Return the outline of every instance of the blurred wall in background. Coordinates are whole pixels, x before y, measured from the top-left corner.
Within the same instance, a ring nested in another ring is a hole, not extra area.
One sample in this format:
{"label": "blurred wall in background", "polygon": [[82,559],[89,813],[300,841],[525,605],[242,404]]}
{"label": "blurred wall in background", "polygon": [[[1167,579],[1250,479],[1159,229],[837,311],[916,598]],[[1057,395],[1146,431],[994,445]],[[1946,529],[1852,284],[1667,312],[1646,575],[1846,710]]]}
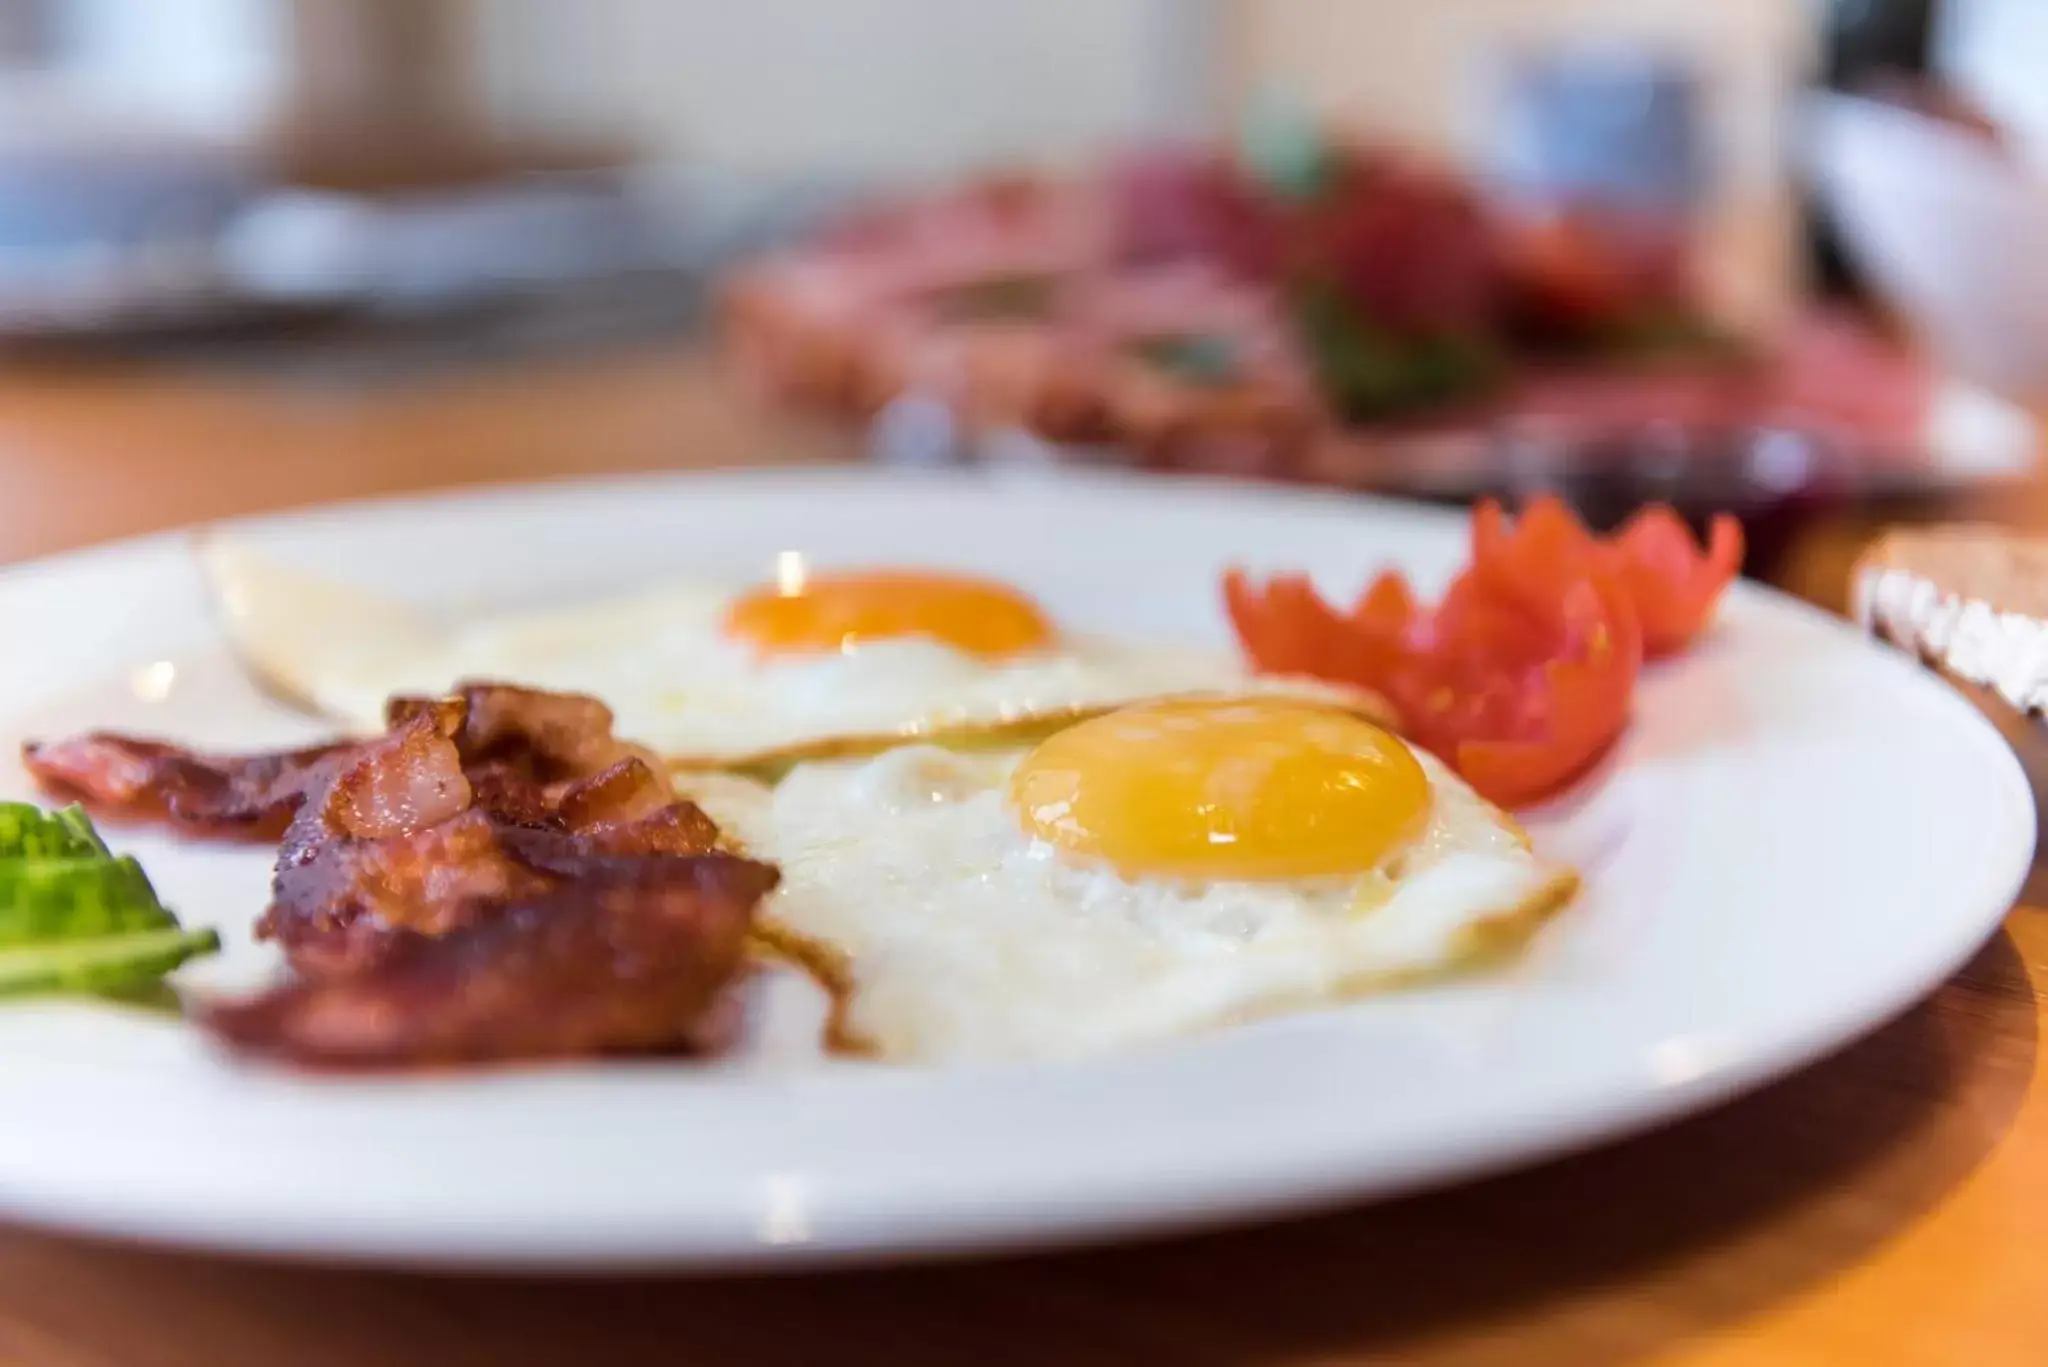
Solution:
{"label": "blurred wall in background", "polygon": [[[1503,61],[1532,45],[1638,39],[1683,56],[1701,75],[1713,199],[1708,210],[1710,261],[1730,261],[1721,308],[1763,322],[1789,290],[1796,253],[1787,166],[1790,100],[1807,65],[1817,5],[1796,0],[885,0],[192,0],[0,0],[0,68],[14,67],[0,105],[47,122],[85,104],[141,115],[148,125],[255,139],[285,124],[300,141],[344,144],[328,160],[379,162],[435,138],[601,138],[655,162],[707,174],[836,181],[933,178],[991,162],[1078,162],[1109,141],[1160,133],[1215,134],[1227,128],[1250,92],[1278,88],[1367,131],[1473,161],[1497,130],[1487,92]],[[480,161],[458,145],[413,171]],[[354,143],[334,130],[361,124]],[[417,111],[460,110],[462,120]]]}
{"label": "blurred wall in background", "polygon": [[[521,131],[627,133],[657,157],[772,173],[935,174],[1002,158],[1072,159],[1109,136],[1219,128],[1233,96],[1260,81],[1284,85],[1370,128],[1449,152],[1469,152],[1483,126],[1487,62],[1518,44],[1618,34],[1649,38],[1695,56],[1711,79],[1717,145],[1732,177],[1752,181],[1776,173],[1785,93],[1804,64],[1816,5],[1792,0],[958,0],[411,0],[460,15],[473,34],[468,62],[496,117]],[[44,31],[45,67],[92,95],[227,132],[253,129],[287,97],[294,70],[287,25],[311,0],[0,0],[0,18]]]}
{"label": "blurred wall in background", "polygon": [[942,0],[496,0],[478,7],[486,88],[493,108],[509,123],[591,132],[627,129],[660,159],[763,174],[936,175],[991,161],[1079,159],[1106,139],[1152,131],[1202,131],[1214,110],[1217,5],[1205,0],[1032,0],[1028,3],[964,3]]}

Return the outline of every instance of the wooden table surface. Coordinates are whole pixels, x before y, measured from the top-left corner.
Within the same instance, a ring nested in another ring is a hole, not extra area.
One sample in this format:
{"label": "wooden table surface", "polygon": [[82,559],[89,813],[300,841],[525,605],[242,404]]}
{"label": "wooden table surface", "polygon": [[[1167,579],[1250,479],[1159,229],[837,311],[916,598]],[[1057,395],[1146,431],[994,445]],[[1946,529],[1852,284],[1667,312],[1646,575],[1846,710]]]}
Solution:
{"label": "wooden table surface", "polygon": [[[2048,874],[2038,871],[2026,903],[1956,979],[1880,1033],[1766,1091],[1648,1138],[1444,1194],[1241,1232],[1117,1250],[901,1271],[742,1281],[512,1282],[307,1270],[99,1246],[0,1228],[0,1363],[96,1367],[716,1363],[904,1367],[925,1363],[1418,1364],[1686,1364],[1690,1367],[1947,1364],[1994,1367],[2048,1362],[2048,1087],[2037,1061],[2048,982]],[[280,393],[170,372],[79,367],[0,370],[0,561],[215,515],[342,496],[495,479],[825,457],[844,441],[748,410],[695,358],[678,349],[374,395]],[[1838,603],[1842,570],[1865,528],[1825,527],[1800,546],[1782,576],[1810,596]],[[2048,527],[2048,496],[2025,490],[1990,511]],[[2030,766],[2048,767],[2015,726]]]}

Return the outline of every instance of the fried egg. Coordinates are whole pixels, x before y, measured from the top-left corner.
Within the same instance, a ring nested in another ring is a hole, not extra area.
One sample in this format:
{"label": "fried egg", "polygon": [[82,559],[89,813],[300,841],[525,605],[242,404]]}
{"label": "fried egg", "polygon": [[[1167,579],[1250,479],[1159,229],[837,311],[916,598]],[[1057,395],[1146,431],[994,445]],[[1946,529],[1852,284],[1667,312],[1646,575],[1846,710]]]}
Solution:
{"label": "fried egg", "polygon": [[440,626],[405,606],[281,567],[218,536],[199,548],[231,641],[246,664],[278,693],[362,730],[381,729],[385,700],[394,693],[439,693],[463,679],[487,679],[594,695],[613,708],[616,732],[689,766],[776,769],[800,758],[870,753],[913,739],[984,743],[1022,738],[1129,701],[1190,692],[1263,690],[1309,695],[1377,717],[1385,705],[1370,695],[1294,680],[1253,680],[1235,654],[1064,633],[1030,597],[1013,586],[973,575],[929,570],[814,570],[786,555],[766,582],[739,586],[680,580],[611,599]]}
{"label": "fried egg", "polygon": [[780,864],[785,878],[767,909],[774,936],[828,953],[840,967],[842,1035],[885,1059],[926,1062],[1071,1057],[1154,1041],[1278,1011],[1334,1003],[1369,990],[1471,965],[1517,946],[1576,889],[1576,875],[1535,855],[1519,827],[1433,758],[1358,716],[1287,698],[1220,697],[1161,700],[1128,707],[1065,728],[1031,749],[966,753],[917,744],[865,759],[798,764],[773,788],[724,776],[678,783],[752,852]]}

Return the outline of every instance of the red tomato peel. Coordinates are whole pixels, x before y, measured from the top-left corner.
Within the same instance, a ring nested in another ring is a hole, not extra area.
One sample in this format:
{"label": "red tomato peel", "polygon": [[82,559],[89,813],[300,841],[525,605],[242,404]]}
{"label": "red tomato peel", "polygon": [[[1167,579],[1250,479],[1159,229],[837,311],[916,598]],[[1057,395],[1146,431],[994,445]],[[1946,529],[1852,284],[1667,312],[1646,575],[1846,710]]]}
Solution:
{"label": "red tomato peel", "polygon": [[1281,576],[1258,588],[1236,570],[1226,577],[1225,592],[1233,621],[1255,666],[1267,672],[1303,673],[1376,690],[1392,704],[1411,738],[1453,764],[1483,795],[1504,805],[1522,805],[1552,794],[1594,764],[1624,729],[1641,651],[1634,613],[1614,580],[1594,566],[1591,577],[1571,586],[1542,622],[1524,606],[1487,598],[1468,574],[1445,597],[1457,611],[1424,612],[1399,576],[1381,576],[1348,614],[1337,612],[1300,576]]}
{"label": "red tomato peel", "polygon": [[1262,673],[1341,677],[1345,665],[1340,657],[1347,635],[1343,618],[1317,595],[1306,575],[1281,575],[1271,578],[1262,589],[1255,589],[1240,570],[1228,571],[1224,583],[1226,607],[1242,644],[1255,667]]}
{"label": "red tomato peel", "polygon": [[1521,806],[1552,795],[1592,768],[1625,730],[1641,660],[1681,648],[1703,629],[1741,561],[1741,533],[1732,518],[1716,518],[1704,549],[1670,509],[1646,508],[1609,541],[1592,536],[1560,500],[1542,497],[1511,522],[1497,504],[1484,503],[1473,513],[1471,565],[1451,585],[1434,611],[1423,607],[1400,575],[1381,574],[1346,613],[1327,603],[1303,575],[1277,576],[1261,587],[1232,570],[1223,583],[1230,616],[1249,658],[1261,671],[1307,674],[1371,689],[1388,698],[1410,738],[1448,760],[1482,795],[1505,806]]}
{"label": "red tomato peel", "polygon": [[1611,565],[1626,588],[1642,622],[1646,654],[1659,659],[1681,651],[1707,627],[1724,591],[1740,571],[1744,548],[1741,526],[1731,515],[1717,515],[1710,524],[1707,544],[1703,550],[1682,519],[1668,507],[1654,506],[1636,513],[1605,546]]}
{"label": "red tomato peel", "polygon": [[1641,623],[1647,657],[1662,658],[1682,650],[1706,628],[1724,591],[1739,572],[1744,548],[1740,523],[1724,513],[1712,519],[1707,546],[1703,549],[1681,517],[1668,507],[1658,504],[1640,510],[1611,537],[1601,540],[1585,530],[1561,499],[1544,495],[1531,502],[1513,525],[1495,502],[1485,502],[1475,510],[1472,527],[1472,567],[1493,593],[1538,605],[1555,601],[1566,585],[1586,576],[1588,560],[1602,564],[1619,579]]}
{"label": "red tomato peel", "polygon": [[1520,679],[1521,696],[1530,705],[1516,725],[1460,738],[1451,752],[1454,767],[1483,795],[1504,806],[1521,806],[1555,794],[1591,768],[1619,738],[1628,721],[1643,647],[1639,627],[1626,595],[1610,577],[1585,580],[1568,590],[1562,609],[1568,632],[1565,649],[1558,657],[1542,662]]}

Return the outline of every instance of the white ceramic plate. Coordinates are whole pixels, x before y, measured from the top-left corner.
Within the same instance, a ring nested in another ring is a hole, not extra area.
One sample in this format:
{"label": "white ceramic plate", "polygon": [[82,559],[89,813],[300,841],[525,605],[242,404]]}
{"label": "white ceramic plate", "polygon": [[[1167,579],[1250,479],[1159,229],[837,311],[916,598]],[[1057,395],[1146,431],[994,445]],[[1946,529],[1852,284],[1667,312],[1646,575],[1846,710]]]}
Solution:
{"label": "white ceramic plate", "polygon": [[[316,1258],[544,1268],[777,1265],[1069,1242],[1262,1214],[1438,1184],[1634,1130],[1757,1084],[1870,1028],[1935,985],[1996,927],[2026,870],[2036,827],[2022,773],[1993,729],[1941,684],[1815,611],[1746,587],[1696,654],[1647,675],[1635,724],[1614,764],[1531,826],[1539,845],[1584,867],[1589,888],[1516,969],[1483,981],[1402,993],[1080,1065],[928,1073],[823,1061],[772,1043],[720,1066],[644,1063],[418,1079],[312,1079],[227,1064],[180,1023],[108,1008],[53,1002],[0,1009],[0,1214],[103,1234]],[[1215,579],[1224,562],[1305,567],[1340,592],[1389,559],[1435,581],[1462,555],[1461,519],[1364,501],[1208,483],[1011,475],[1005,483],[809,472],[526,487],[462,497],[319,510],[249,525],[279,555],[442,605],[558,598],[668,569],[758,575],[786,548],[831,560],[964,565],[1024,584],[1073,626],[1221,639]],[[6,740],[91,726],[143,728],[213,745],[271,745],[315,730],[251,692],[223,657],[181,538],[160,536],[0,573],[0,731]],[[189,920],[219,924],[232,950],[187,980],[221,987],[266,970],[245,932],[263,899],[268,855],[138,834],[127,840]],[[8,763],[4,796],[27,795],[26,779]]]}

